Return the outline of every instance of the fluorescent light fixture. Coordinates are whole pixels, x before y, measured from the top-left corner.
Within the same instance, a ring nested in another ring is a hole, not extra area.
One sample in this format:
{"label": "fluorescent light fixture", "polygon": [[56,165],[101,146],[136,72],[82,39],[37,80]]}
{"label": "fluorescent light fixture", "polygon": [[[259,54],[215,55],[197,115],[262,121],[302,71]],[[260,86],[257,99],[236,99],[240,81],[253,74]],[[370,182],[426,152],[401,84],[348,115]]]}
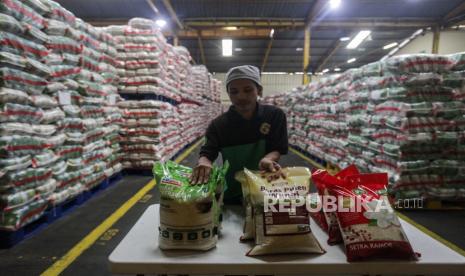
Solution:
{"label": "fluorescent light fixture", "polygon": [[270,38],[273,38],[275,31],[273,28],[270,30]]}
{"label": "fluorescent light fixture", "polygon": [[262,72],[262,74],[267,75],[285,75],[289,73],[285,72]]}
{"label": "fluorescent light fixture", "polygon": [[225,56],[232,56],[232,40],[230,39],[223,39],[222,42],[222,55]]}
{"label": "fluorescent light fixture", "polygon": [[341,68],[334,68],[334,71],[337,72],[341,71]]}
{"label": "fluorescent light fixture", "polygon": [[391,56],[395,54],[395,53],[401,48],[397,47],[395,48],[389,52],[388,56]]}
{"label": "fluorescent light fixture", "polygon": [[341,2],[341,0],[330,0],[330,6],[332,9],[336,9],[340,6]]}
{"label": "fluorescent light fixture", "polygon": [[236,26],[227,26],[222,28],[225,30],[232,31],[234,31],[238,29]]}
{"label": "fluorescent light fixture", "polygon": [[423,29],[418,29],[414,34],[413,32],[412,36],[417,36],[423,33]]}
{"label": "fluorescent light fixture", "polygon": [[295,72],[296,75],[303,75],[303,72]]}
{"label": "fluorescent light fixture", "polygon": [[398,43],[396,42],[392,43],[391,43],[384,46],[383,49],[386,50],[394,47],[398,45]]}
{"label": "fluorescent light fixture", "polygon": [[465,28],[465,25],[458,25],[458,28]]}
{"label": "fluorescent light fixture", "polygon": [[296,48],[296,51],[303,51],[303,48]]}
{"label": "fluorescent light fixture", "polygon": [[350,37],[342,37],[341,36],[340,41],[344,42],[345,41],[349,41],[350,39]]}
{"label": "fluorescent light fixture", "polygon": [[238,52],[242,51],[242,48],[236,48],[234,49],[237,53]]}
{"label": "fluorescent light fixture", "polygon": [[407,39],[403,41],[398,47],[399,48],[401,48],[408,44],[410,41],[410,39]]}
{"label": "fluorescent light fixture", "polygon": [[327,69],[322,70],[322,73],[326,73],[329,72],[329,69],[325,68]]}
{"label": "fluorescent light fixture", "polygon": [[348,60],[347,63],[352,63],[356,61],[356,58],[352,58]]}
{"label": "fluorescent light fixture", "polygon": [[166,24],[167,22],[166,21],[162,19],[159,19],[155,21],[156,25],[160,27],[161,28],[163,28]]}
{"label": "fluorescent light fixture", "polygon": [[371,33],[371,31],[367,30],[362,30],[357,34],[347,46],[346,48],[349,49],[354,49],[358,47]]}

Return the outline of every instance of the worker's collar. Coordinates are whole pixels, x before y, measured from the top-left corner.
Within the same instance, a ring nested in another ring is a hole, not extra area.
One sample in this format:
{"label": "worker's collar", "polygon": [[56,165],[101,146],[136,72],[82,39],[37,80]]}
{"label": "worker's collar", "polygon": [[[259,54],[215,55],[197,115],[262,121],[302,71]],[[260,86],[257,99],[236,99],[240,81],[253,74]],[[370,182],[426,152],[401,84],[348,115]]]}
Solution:
{"label": "worker's collar", "polygon": [[238,113],[234,105],[231,105],[228,111],[228,112],[234,119],[241,120],[249,121],[262,117],[263,113],[263,106],[257,102],[256,104],[256,108],[253,117],[249,120],[245,119],[240,113]]}

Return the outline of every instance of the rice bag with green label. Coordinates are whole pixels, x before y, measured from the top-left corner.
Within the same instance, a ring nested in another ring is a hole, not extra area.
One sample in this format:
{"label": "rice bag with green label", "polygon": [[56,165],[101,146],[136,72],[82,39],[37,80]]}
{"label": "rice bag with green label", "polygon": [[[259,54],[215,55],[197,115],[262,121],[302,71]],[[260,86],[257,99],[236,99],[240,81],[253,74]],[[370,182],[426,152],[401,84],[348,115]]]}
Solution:
{"label": "rice bag with green label", "polygon": [[161,249],[177,249],[208,250],[216,246],[218,238],[218,230],[220,226],[221,209],[224,191],[226,187],[225,180],[225,175],[229,167],[228,163],[220,167],[213,166],[209,181],[201,185],[190,185],[191,168],[169,161],[164,163],[158,162],[154,163],[153,172],[157,182],[161,196],[160,203],[160,213],[159,244]]}

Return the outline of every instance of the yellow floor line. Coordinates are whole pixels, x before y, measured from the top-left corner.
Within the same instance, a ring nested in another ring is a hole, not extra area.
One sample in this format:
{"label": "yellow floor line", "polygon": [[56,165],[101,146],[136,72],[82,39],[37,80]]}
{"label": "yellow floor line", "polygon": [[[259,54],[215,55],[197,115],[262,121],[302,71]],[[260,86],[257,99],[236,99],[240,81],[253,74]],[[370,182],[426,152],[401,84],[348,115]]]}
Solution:
{"label": "yellow floor line", "polygon": [[458,246],[448,241],[442,237],[423,226],[417,223],[405,215],[400,213],[401,212],[396,212],[399,217],[407,222],[411,224],[424,233],[434,239],[448,247],[459,254],[463,256],[465,256],[465,250],[462,249]]}
{"label": "yellow floor line", "polygon": [[321,169],[326,169],[320,164],[319,164],[313,160],[312,160],[298,151],[292,148],[289,148],[290,152],[291,151],[300,157],[308,162],[313,166],[316,168]]}
{"label": "yellow floor line", "polygon": [[[411,224],[424,233],[434,239],[448,247],[459,254],[463,256],[465,256],[465,250],[462,249],[458,246],[448,241],[437,234],[429,230],[425,227],[417,223],[411,219],[404,215],[398,212],[397,211],[398,216],[404,220]],[[314,166],[320,169],[325,169],[324,167],[312,160],[307,157],[298,151],[292,148],[289,148],[290,152],[291,151]]]}
{"label": "yellow floor line", "polygon": [[[104,221],[91,232],[57,261],[40,275],[45,276],[59,275],[61,273],[70,265],[86,250],[96,242],[101,235],[102,235],[118,221],[122,217],[146,194],[155,187],[156,183],[154,179],[148,183]],[[203,138],[175,159],[175,162],[178,163],[185,159],[191,152],[203,142]]]}

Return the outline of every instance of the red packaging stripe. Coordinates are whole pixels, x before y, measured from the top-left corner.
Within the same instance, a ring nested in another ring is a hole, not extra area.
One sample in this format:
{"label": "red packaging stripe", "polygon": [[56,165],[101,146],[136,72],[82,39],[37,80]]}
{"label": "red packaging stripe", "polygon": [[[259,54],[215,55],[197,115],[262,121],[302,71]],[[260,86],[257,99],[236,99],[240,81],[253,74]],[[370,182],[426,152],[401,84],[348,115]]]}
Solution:
{"label": "red packaging stripe", "polygon": [[0,45],[10,45],[18,49],[24,50],[24,51],[32,53],[35,55],[42,57],[46,56],[48,53],[49,52],[39,50],[26,45],[24,45],[17,41],[12,39],[7,39],[7,38],[0,41]]}
{"label": "red packaging stripe", "polygon": [[18,187],[30,182],[41,181],[46,180],[46,179],[51,177],[52,173],[50,170],[49,172],[43,175],[39,176],[34,176],[27,178],[24,179],[20,181],[13,182],[16,187]]}
{"label": "red packaging stripe", "polygon": [[21,82],[34,86],[46,86],[47,84],[47,82],[43,81],[36,81],[25,79],[23,79],[19,77],[11,75],[10,75],[2,77],[5,80],[11,80],[19,82]]}
{"label": "red packaging stripe", "polygon": [[37,23],[41,25],[43,25],[44,22],[43,19],[33,14],[23,7],[17,5],[13,2],[9,0],[3,0],[4,4],[6,4],[6,6],[19,12],[24,15],[25,15],[30,18]]}

